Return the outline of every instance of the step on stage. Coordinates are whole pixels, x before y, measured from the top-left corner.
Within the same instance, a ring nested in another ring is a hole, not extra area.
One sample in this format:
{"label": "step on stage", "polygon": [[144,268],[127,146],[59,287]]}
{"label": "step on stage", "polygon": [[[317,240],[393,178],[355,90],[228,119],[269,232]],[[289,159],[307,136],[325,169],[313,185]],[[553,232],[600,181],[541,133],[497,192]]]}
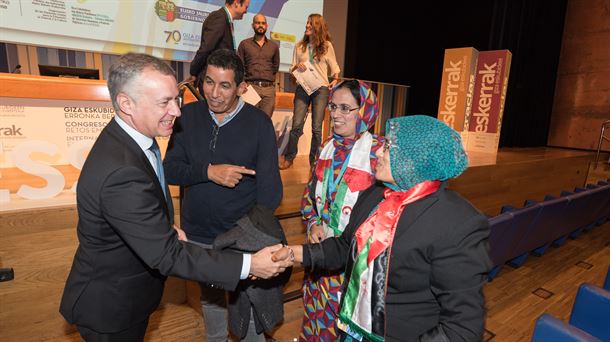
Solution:
{"label": "step on stage", "polygon": [[[496,215],[503,205],[521,206],[525,199],[542,200],[547,193],[557,195],[563,190],[572,190],[576,187],[585,185],[590,164],[594,159],[594,152],[554,148],[542,147],[538,148],[512,148],[500,149],[497,155],[493,155],[481,153],[469,153],[469,168],[458,178],[449,181],[449,187],[457,191],[474,204],[479,209],[489,215]],[[298,211],[303,188],[309,177],[309,167],[306,156],[298,156],[292,168],[280,171],[284,185],[284,198],[277,214],[288,215]]]}

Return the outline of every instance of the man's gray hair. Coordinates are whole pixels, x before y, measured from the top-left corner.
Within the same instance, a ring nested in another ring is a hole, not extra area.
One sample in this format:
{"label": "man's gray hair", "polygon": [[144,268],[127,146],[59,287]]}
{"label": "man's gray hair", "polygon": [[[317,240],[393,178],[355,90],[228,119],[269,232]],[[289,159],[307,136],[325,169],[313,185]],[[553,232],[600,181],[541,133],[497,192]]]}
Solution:
{"label": "man's gray hair", "polygon": [[112,64],[109,70],[109,75],[107,85],[115,112],[118,114],[120,110],[116,98],[120,92],[126,93],[132,96],[130,86],[133,80],[139,76],[145,69],[151,69],[159,72],[164,75],[175,76],[174,70],[165,62],[155,57],[146,54],[136,53],[128,53],[123,55],[116,61]]}

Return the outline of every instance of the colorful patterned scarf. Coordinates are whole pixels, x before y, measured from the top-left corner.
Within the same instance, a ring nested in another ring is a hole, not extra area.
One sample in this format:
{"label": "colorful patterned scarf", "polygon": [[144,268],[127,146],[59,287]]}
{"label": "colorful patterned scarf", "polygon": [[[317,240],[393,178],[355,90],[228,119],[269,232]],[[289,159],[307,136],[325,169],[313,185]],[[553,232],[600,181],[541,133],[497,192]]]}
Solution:
{"label": "colorful patterned scarf", "polygon": [[[329,164],[336,152],[334,144],[327,144],[321,151],[316,172],[318,180],[315,189],[316,206],[317,212],[328,213],[328,220],[324,221],[319,217],[316,223],[323,226],[327,237],[340,235],[343,231],[348,222],[353,206],[358,198],[359,192],[369,187],[374,181],[373,171],[371,167],[371,152],[374,139],[372,134],[365,132],[349,151],[349,157],[344,159],[338,168]],[[329,196],[333,200],[327,203]],[[338,174],[333,171],[339,169]]]}
{"label": "colorful patterned scarf", "polygon": [[[364,82],[358,81],[360,87],[359,91],[360,95],[359,104],[360,102],[360,108],[358,112],[358,116],[356,126],[356,136],[354,140],[357,140],[361,134],[370,129],[374,124],[379,113],[379,104],[376,96],[372,89]],[[332,89],[330,96],[331,100],[335,91],[339,89],[340,83]],[[343,141],[343,137],[337,135],[333,133],[333,138],[339,141]]]}
{"label": "colorful patterned scarf", "polygon": [[[376,95],[366,83],[359,81],[360,104],[356,124],[356,135],[354,139],[345,138],[333,132],[331,140],[325,143],[321,151],[314,170],[318,181],[315,188],[315,204],[318,215],[315,223],[325,227],[327,237],[340,235],[348,221],[351,211],[360,191],[364,190],[374,182],[373,170],[371,163],[371,151],[376,150],[378,141],[377,137],[367,132],[374,124],[379,112],[379,107]],[[337,85],[331,93],[331,97],[338,88]]]}

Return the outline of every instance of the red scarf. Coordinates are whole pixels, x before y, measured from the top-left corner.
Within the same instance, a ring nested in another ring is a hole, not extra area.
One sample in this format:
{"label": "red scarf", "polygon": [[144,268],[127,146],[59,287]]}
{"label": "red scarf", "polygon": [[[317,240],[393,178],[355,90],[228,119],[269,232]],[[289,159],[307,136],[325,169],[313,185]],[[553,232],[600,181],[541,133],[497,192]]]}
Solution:
{"label": "red scarf", "polygon": [[[395,191],[388,188],[384,190],[384,199],[357,230],[354,237],[356,245],[356,258],[348,260],[349,278],[345,280],[347,284],[339,313],[340,321],[345,324],[345,331],[352,336],[363,336],[372,341],[383,341],[384,337],[376,334],[372,329],[373,319],[381,319],[373,317],[373,308],[385,304],[385,295],[381,298],[377,298],[373,303],[372,292],[372,285],[373,279],[388,279],[388,271],[390,260],[390,252],[396,230],[397,224],[406,206],[437,191],[441,185],[441,181],[424,181],[405,191]],[[387,262],[377,269],[373,261],[378,257],[387,251]],[[381,273],[386,275],[380,278],[376,275]],[[375,322],[383,326],[385,322]]]}
{"label": "red scarf", "polygon": [[441,183],[440,181],[425,181],[414,186],[407,191],[401,192],[394,191],[388,188],[384,190],[384,200],[380,203],[378,207],[358,229],[355,235],[359,253],[372,235],[371,245],[368,257],[368,263],[377,257],[380,253],[391,245],[393,240],[398,220],[404,209],[407,205],[431,194],[437,191]]}

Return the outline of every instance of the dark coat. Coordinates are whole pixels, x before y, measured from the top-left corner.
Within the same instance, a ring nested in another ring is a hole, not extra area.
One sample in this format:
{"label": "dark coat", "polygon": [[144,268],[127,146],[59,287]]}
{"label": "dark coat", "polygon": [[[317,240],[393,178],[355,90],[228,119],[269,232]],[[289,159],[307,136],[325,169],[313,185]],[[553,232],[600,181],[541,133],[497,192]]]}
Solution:
{"label": "dark coat", "polygon": [[173,212],[170,201],[166,201],[160,184],[154,170],[146,156],[138,145],[118,124],[115,120],[111,120],[101,133],[90,152],[81,172],[77,190],[77,206],[79,218],[77,231],[79,243],[61,301],[60,312],[68,322],[86,327],[100,333],[115,333],[129,328],[147,319],[159,304],[167,274],[211,283],[227,289],[234,289],[239,281],[243,257],[237,254],[212,252],[178,241],[176,233],[170,224],[170,217]]}
{"label": "dark coat", "polygon": [[235,50],[231,28],[226,11],[222,6],[221,8],[215,11],[211,12],[202,24],[201,43],[199,48],[197,51],[195,56],[191,62],[190,71],[190,75],[198,77],[204,69],[207,63],[207,59],[211,52],[223,48],[231,50]]}
{"label": "dark coat", "polygon": [[[483,333],[485,312],[482,288],[487,279],[485,274],[493,267],[488,254],[488,240],[489,230],[487,218],[458,194],[450,190],[443,183],[437,192],[405,207],[398,222],[391,250],[386,292],[385,320],[385,333],[386,341],[444,341],[480,341]],[[307,245],[303,250],[303,266],[309,268],[344,270],[347,259],[352,257],[350,250],[354,233],[383,198],[384,185],[375,184],[360,195],[351,215],[349,224],[341,236],[328,239],[317,245]]]}
{"label": "dark coat", "polygon": [[[259,334],[263,331],[271,333],[274,327],[283,320],[283,287],[289,280],[291,273],[291,267],[279,276],[271,279],[244,280],[240,282],[236,290],[229,293],[229,301],[228,306],[230,331],[235,335],[242,338],[246,336],[250,318],[250,309],[253,308],[256,330]],[[238,220],[235,227],[217,237],[214,242],[214,249],[228,249],[241,252],[255,252],[267,246],[274,245],[279,243],[286,244],[286,238],[281,225],[271,209],[257,205],[245,216]]]}

